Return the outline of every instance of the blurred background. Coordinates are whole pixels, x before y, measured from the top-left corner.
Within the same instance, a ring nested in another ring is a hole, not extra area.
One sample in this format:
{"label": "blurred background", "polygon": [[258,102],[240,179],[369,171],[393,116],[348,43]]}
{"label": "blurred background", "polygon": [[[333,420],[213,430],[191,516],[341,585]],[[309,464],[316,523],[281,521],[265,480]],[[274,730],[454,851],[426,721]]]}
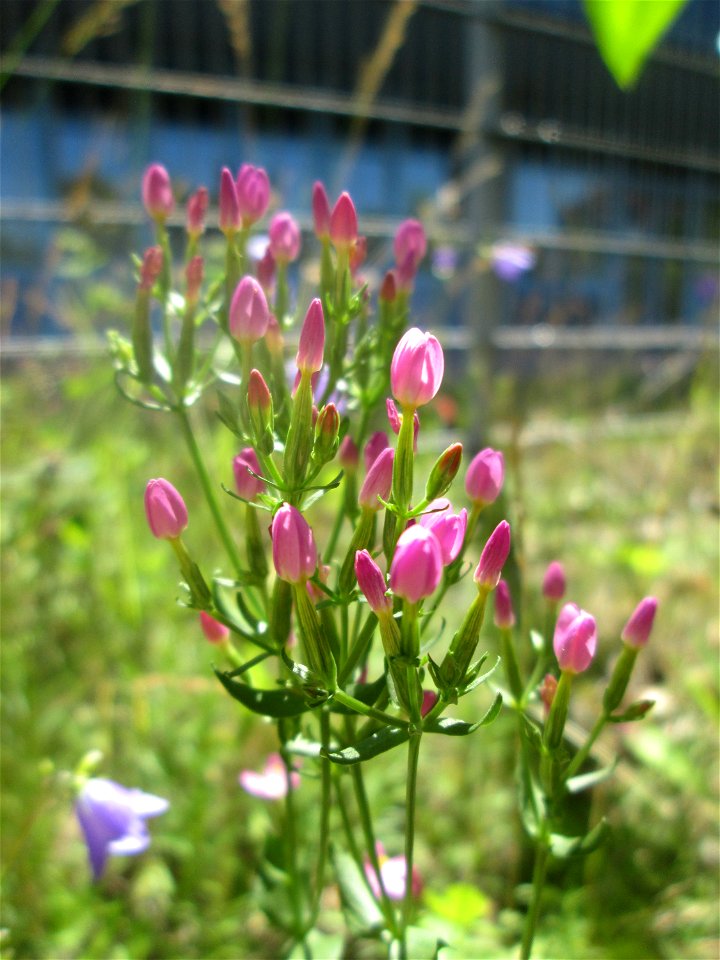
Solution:
{"label": "blurred background", "polygon": [[[200,516],[204,510],[169,420],[130,408],[114,391],[104,332],[127,328],[134,298],[131,255],[153,242],[139,194],[142,172],[151,161],[168,167],[178,203],[175,236],[182,236],[182,201],[203,184],[216,205],[221,166],[263,165],[274,188],[272,209],[289,209],[305,229],[297,289],[317,270],[309,207],[313,180],[352,194],[370,250],[365,272],[373,294],[392,261],[392,233],[408,215],[422,219],[431,241],[413,299],[413,322],[439,335],[451,372],[427,425],[428,457],[459,435],[470,455],[488,442],[506,452],[509,482],[502,510],[513,523],[523,579],[523,631],[533,624],[544,565],[562,559],[573,598],[601,621],[600,673],[612,663],[618,631],[641,595],[657,594],[662,609],[634,691],[659,700],[650,721],[602,741],[624,753],[620,775],[593,798],[593,818],[608,812],[614,831],[605,849],[554,876],[537,956],[716,958],[718,954],[718,644],[717,341],[720,202],[718,43],[720,8],[713,0],[689,0],[630,89],[621,92],[598,54],[580,2],[565,0],[3,0],[0,171],[0,327],[2,354],[4,724],[3,957],[276,957],[279,945],[260,907],[256,864],[278,812],[241,794],[236,775],[274,747],[271,730],[253,725],[215,688],[211,654],[187,612],[173,604],[175,570],[161,543],[150,542],[139,503],[148,476],[169,476]],[[462,958],[513,956],[530,862],[512,810],[512,718],[499,733],[435,759],[441,776],[426,788],[418,855],[428,916]],[[105,752],[102,774],[172,799],[171,813],[153,824],[153,851],[139,860],[114,862],[101,886],[91,887],[69,797],[56,776],[93,747]],[[218,476],[230,483],[233,438],[219,427],[209,397],[196,422]],[[402,822],[395,782],[380,770],[372,784],[389,853],[399,853]],[[588,680],[577,720],[590,726],[601,690]],[[193,545],[211,570],[219,552],[198,535]],[[209,252],[221,250],[211,210],[207,240]],[[468,796],[467,808],[451,816],[457,795]],[[305,816],[314,818],[310,783]]]}

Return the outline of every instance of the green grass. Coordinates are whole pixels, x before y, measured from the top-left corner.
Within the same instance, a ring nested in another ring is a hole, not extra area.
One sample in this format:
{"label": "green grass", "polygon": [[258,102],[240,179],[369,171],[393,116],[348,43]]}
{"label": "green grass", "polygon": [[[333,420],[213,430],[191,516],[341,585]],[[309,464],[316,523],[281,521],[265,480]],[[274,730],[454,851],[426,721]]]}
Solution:
{"label": "green grass", "polygon": [[[265,839],[278,825],[280,810],[244,795],[236,783],[241,767],[258,767],[274,745],[274,728],[253,721],[222,692],[212,675],[213,651],[200,634],[195,617],[176,603],[177,575],[171,551],[148,535],[141,504],[145,481],[165,475],[186,495],[191,518],[186,540],[208,571],[224,563],[179,438],[167,416],[144,414],[119,400],[105,363],[69,366],[25,362],[6,374],[3,386],[3,921],[6,958],[202,958],[277,957],[281,943],[260,907],[258,868]],[[613,828],[608,843],[585,862],[554,867],[535,957],[717,957],[717,902],[717,437],[712,384],[699,378],[690,393],[655,413],[642,412],[620,394],[613,397],[613,412],[570,383],[549,402],[541,387],[525,396],[526,415],[504,416],[502,404],[518,395],[512,381],[499,383],[489,440],[509,455],[506,510],[514,530],[526,628],[539,610],[538,588],[546,562],[559,557],[567,568],[570,596],[598,618],[601,647],[597,663],[577,686],[572,719],[590,725],[621,626],[641,596],[654,592],[661,604],[654,634],[633,683],[633,693],[654,692],[659,704],[647,722],[603,733],[600,749],[623,756],[617,774],[576,817],[607,815]],[[514,807],[514,724],[507,716],[467,740],[431,743],[421,759],[417,861],[425,879],[425,925],[451,942],[450,958],[509,957],[518,938],[531,863]],[[112,860],[101,884],[92,885],[63,773],[93,747],[105,753],[100,773],[171,799],[171,811],[152,823],[153,847],[140,858]],[[401,853],[403,787],[393,763],[376,760],[369,767],[369,792],[379,807],[378,831],[390,853]],[[197,416],[213,474],[229,484],[233,440],[208,411]],[[306,777],[298,795],[304,834],[311,837],[316,818],[315,782]],[[339,928],[335,893],[328,889],[324,924],[329,937]],[[481,712],[490,693],[481,691],[463,713]],[[241,530],[240,504],[227,500],[234,530]],[[377,957],[377,945],[357,943],[354,956]],[[496,649],[491,623],[485,629],[487,647]],[[315,513],[320,528],[328,521],[320,504]]]}

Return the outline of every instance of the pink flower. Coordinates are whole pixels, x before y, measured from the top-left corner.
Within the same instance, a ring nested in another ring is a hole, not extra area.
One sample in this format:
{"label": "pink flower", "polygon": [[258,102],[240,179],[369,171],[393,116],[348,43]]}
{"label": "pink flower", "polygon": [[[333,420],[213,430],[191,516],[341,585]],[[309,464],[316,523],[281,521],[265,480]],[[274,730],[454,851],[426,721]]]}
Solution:
{"label": "pink flower", "polygon": [[458,556],[463,544],[467,523],[467,511],[463,508],[459,514],[452,514],[450,501],[446,498],[439,498],[432,501],[425,512],[418,519],[419,524],[434,534],[437,539],[441,549],[443,564],[447,566]]}
{"label": "pink flower", "polygon": [[477,567],[474,574],[474,579],[478,586],[491,590],[496,587],[500,579],[503,567],[509,554],[511,538],[509,524],[503,520],[495,529],[489,538],[483,550]]}
{"label": "pink flower", "polygon": [[390,582],[394,593],[412,603],[417,603],[420,599],[430,596],[438,586],[443,573],[443,559],[440,545],[435,535],[418,523],[404,531],[399,538],[392,561],[390,573]]}
{"label": "pink flower", "polygon": [[357,214],[352,200],[348,192],[343,192],[337,201],[331,213],[329,230],[331,240],[336,249],[342,249],[349,250],[356,240],[358,235],[358,223]]}
{"label": "pink flower", "polygon": [[150,291],[161,273],[163,262],[163,251],[161,246],[157,245],[149,248],[144,252],[143,260],[140,270],[140,280],[139,285],[140,289]]}
{"label": "pink flower", "polygon": [[437,394],[442,381],[444,370],[444,357],[442,348],[435,337],[416,328],[412,328],[406,332],[397,345],[391,362],[391,382],[393,395],[402,406],[415,408],[428,403]]}
{"label": "pink flower", "polygon": [[386,595],[387,588],[385,578],[382,572],[367,550],[356,551],[354,567],[358,583],[372,610],[378,615],[390,612],[392,608],[392,602]]}
{"label": "pink flower", "polygon": [[365,471],[369,471],[373,463],[381,452],[389,445],[387,434],[383,431],[377,431],[371,435],[364,448]]}
{"label": "pink flower", "polygon": [[553,561],[548,565],[543,579],[542,588],[542,592],[545,599],[556,602],[562,599],[566,591],[566,579],[563,566],[557,561]]}
{"label": "pink flower", "polygon": [[170,482],[161,478],[150,480],[146,487],[144,501],[147,520],[152,533],[157,539],[176,539],[188,525],[188,512],[182,496]]}
{"label": "pink flower", "polygon": [[294,584],[299,584],[312,577],[316,570],[318,561],[317,550],[312,530],[297,509],[290,504],[284,503],[274,516],[271,529],[273,560],[277,576]]}
{"label": "pink flower", "polygon": [[390,494],[395,452],[392,448],[386,447],[376,458],[366,475],[358,496],[358,501],[361,506],[373,510],[379,510],[382,506],[377,497],[387,500]]}
{"label": "pink flower", "polygon": [[424,689],[421,706],[421,716],[424,717],[429,713],[438,701],[438,694],[434,691]]}
{"label": "pink flower", "polygon": [[352,471],[357,469],[359,462],[359,452],[355,443],[348,433],[341,442],[338,453],[338,457],[340,464],[345,471]]}
{"label": "pink flower", "polygon": [[419,221],[410,219],[403,222],[396,233],[394,243],[394,250],[396,262],[395,279],[400,290],[410,291],[418,269],[419,264],[425,255],[427,248],[427,242],[425,232]]}
{"label": "pink flower", "polygon": [[227,167],[223,167],[221,174],[219,201],[219,224],[221,231],[228,235],[235,233],[241,228],[241,218],[236,185],[233,175]]}
{"label": "pink flower", "polygon": [[267,330],[270,317],[270,312],[265,294],[260,284],[254,277],[245,276],[239,282],[233,295],[229,312],[229,330],[232,336],[240,342],[251,343],[263,337]]}
{"label": "pink flower", "polygon": [[312,197],[312,208],[314,231],[319,240],[325,240],[329,238],[330,232],[330,222],[331,212],[328,197],[324,186],[322,182],[316,181],[313,186]]}
{"label": "pink flower", "polygon": [[553,646],[561,670],[573,673],[580,673],[587,669],[595,654],[597,642],[597,632],[596,623],[593,617],[573,603],[568,603],[563,606],[558,617],[554,633]]}
{"label": "pink flower", "polygon": [[401,223],[396,232],[394,239],[393,247],[396,263],[401,264],[410,258],[416,270],[426,253],[427,249],[427,238],[422,224],[417,219],[407,219]]}
{"label": "pink flower", "polygon": [[258,281],[267,295],[269,295],[273,288],[275,282],[276,264],[270,248],[268,245],[263,256],[257,263],[256,271]]}
{"label": "pink flower", "polygon": [[311,303],[306,314],[301,331],[296,359],[296,364],[299,371],[313,373],[318,372],[322,369],[325,338],[325,326],[322,305],[319,299],[315,298]]}
{"label": "pink flower", "polygon": [[268,207],[270,196],[270,185],[268,175],[263,168],[253,166],[245,163],[239,170],[236,183],[238,205],[243,228],[247,228],[262,218]]}
{"label": "pink flower", "polygon": [[206,638],[210,643],[217,644],[224,642],[229,636],[230,632],[228,628],[205,611],[201,611],[199,615],[202,629]]}
{"label": "pink flower", "polygon": [[169,176],[164,166],[156,163],[148,167],[144,174],[142,182],[142,195],[143,203],[148,214],[155,220],[164,221],[172,212],[174,208],[174,200]]}
{"label": "pink flower", "polygon": [[186,231],[192,237],[197,238],[205,231],[205,217],[207,212],[209,201],[208,191],[205,187],[201,187],[187,200],[186,213]]}
{"label": "pink flower", "polygon": [[194,304],[198,301],[204,273],[204,262],[202,256],[196,255],[190,259],[186,267],[187,299],[189,303]]}
{"label": "pink flower", "polygon": [[491,448],[485,448],[474,457],[467,469],[465,480],[465,489],[471,501],[483,505],[490,504],[496,500],[502,488],[504,480],[504,458],[502,453]]}
{"label": "pink flower", "polygon": [[296,260],[299,255],[301,243],[301,238],[299,226],[292,216],[286,212],[280,212],[272,218],[269,228],[269,247],[275,260],[279,263],[288,263]]}
{"label": "pink flower", "polygon": [[[404,900],[407,871],[406,857],[400,855],[388,859],[382,844],[378,842],[376,848],[383,888],[389,899],[397,901]],[[370,862],[365,861],[365,871],[368,882],[375,897],[380,900],[381,890],[376,873]],[[422,879],[417,868],[413,865],[412,876],[412,897],[418,898],[422,891]]]}
{"label": "pink flower", "polygon": [[640,602],[627,622],[621,634],[621,640],[631,647],[640,648],[647,644],[653,624],[658,602],[655,597],[646,597]]}
{"label": "pink flower", "polygon": [[256,452],[252,447],[246,447],[233,460],[233,470],[237,492],[243,498],[250,501],[254,500],[265,488],[265,483],[252,475],[251,471],[256,474],[262,473]]}
{"label": "pink flower", "polygon": [[505,580],[500,580],[495,591],[495,610],[494,621],[496,626],[502,629],[510,629],[515,625],[516,621],[509,586]]}
{"label": "pink flower", "polygon": [[292,790],[299,788],[301,780],[300,775],[295,769],[290,772],[289,783],[285,764],[279,754],[273,753],[268,756],[263,771],[259,773],[251,770],[243,770],[239,775],[238,780],[242,788],[251,795],[261,799],[272,800],[283,799],[287,794],[289,785]]}

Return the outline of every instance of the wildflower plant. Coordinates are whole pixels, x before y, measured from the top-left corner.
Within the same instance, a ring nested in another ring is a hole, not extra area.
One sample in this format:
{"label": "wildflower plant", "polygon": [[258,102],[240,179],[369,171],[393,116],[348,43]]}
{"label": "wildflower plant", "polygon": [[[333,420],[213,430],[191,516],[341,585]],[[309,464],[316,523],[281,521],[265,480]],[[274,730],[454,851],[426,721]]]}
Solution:
{"label": "wildflower plant", "polygon": [[[282,860],[274,862],[274,920],[287,935],[287,952],[309,955],[332,865],[349,928],[382,940],[393,957],[417,957],[428,935],[417,926],[422,882],[415,864],[415,813],[422,744],[431,737],[463,738],[489,727],[504,707],[517,715],[517,766],[522,823],[537,852],[532,893],[521,950],[529,958],[549,860],[589,852],[603,839],[603,822],[580,837],[563,833],[563,808],[570,794],[593,787],[612,771],[587,768],[591,747],[605,725],[639,719],[650,707],[644,702],[621,708],[636,657],[648,638],[656,603],[645,599],[629,622],[597,723],[582,746],[574,752],[565,737],[575,675],[591,667],[599,637],[595,619],[572,602],[564,605],[565,577],[559,563],[550,566],[543,585],[546,620],[527,645],[518,633],[512,598],[502,574],[512,546],[508,521],[487,529],[484,510],[500,495],[504,480],[504,455],[490,447],[477,453],[454,489],[464,455],[460,442],[447,447],[425,476],[418,476],[418,449],[423,443],[421,413],[441,389],[446,363],[437,336],[411,325],[410,303],[415,277],[428,248],[424,229],[416,219],[401,224],[394,241],[395,262],[375,296],[359,274],[366,249],[354,203],[346,192],[332,205],[322,184],[316,183],[311,197],[319,270],[318,295],[308,303],[292,304],[290,266],[304,249],[298,224],[288,211],[271,215],[267,251],[254,265],[247,252],[251,232],[268,212],[270,189],[266,172],[245,164],[236,176],[224,167],[219,186],[218,226],[226,239],[223,272],[207,284],[202,249],[208,192],[202,187],[188,200],[183,263],[173,261],[166,222],[175,205],[169,175],[156,163],[145,175],[142,194],[157,240],[137,262],[138,281],[131,337],[112,334],[117,387],[134,404],[170,415],[182,435],[224,556],[220,575],[198,567],[192,545],[209,536],[170,479],[149,480],[144,498],[150,533],[173,546],[185,588],[183,600],[224,662],[214,669],[221,687],[245,709],[276,724],[277,748],[261,772],[244,770],[239,781],[249,794],[284,802]],[[367,761],[388,754],[405,793],[403,851],[387,857],[377,832],[364,780]],[[232,490],[210,475],[193,427],[190,410],[205,393],[236,442]],[[474,597],[449,641],[441,639],[443,604],[466,575],[474,581]],[[318,835],[299,837],[294,795],[300,786],[317,794]],[[472,723],[453,716],[453,707],[484,683],[492,688],[491,706]],[[493,594],[498,654],[492,666],[478,644],[488,602]],[[298,344],[288,377],[284,338],[295,326]],[[335,514],[328,531],[318,524],[318,501],[325,499]]]}

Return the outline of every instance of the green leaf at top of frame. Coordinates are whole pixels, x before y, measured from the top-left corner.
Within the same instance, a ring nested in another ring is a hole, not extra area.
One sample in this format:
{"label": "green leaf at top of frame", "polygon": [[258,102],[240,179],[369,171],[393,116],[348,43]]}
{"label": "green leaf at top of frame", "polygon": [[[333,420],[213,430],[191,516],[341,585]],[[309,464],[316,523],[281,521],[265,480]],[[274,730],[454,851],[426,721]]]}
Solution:
{"label": "green leaf at top of frame", "polygon": [[216,675],[229,694],[249,710],[254,713],[273,718],[293,717],[298,716],[308,710],[308,705],[302,691],[292,688],[282,688],[269,690],[257,689],[233,678],[226,672],[215,670]]}
{"label": "green leaf at top of frame", "polygon": [[409,727],[393,727],[387,726],[377,731],[357,743],[338,750],[332,750],[324,754],[331,761],[340,765],[350,765],[370,759],[397,747],[409,739]]}
{"label": "green leaf at top of frame", "polygon": [[686,4],[687,0],[583,0],[584,9],[593,31],[596,44],[604,62],[620,88],[627,91],[637,79],[648,57]]}

